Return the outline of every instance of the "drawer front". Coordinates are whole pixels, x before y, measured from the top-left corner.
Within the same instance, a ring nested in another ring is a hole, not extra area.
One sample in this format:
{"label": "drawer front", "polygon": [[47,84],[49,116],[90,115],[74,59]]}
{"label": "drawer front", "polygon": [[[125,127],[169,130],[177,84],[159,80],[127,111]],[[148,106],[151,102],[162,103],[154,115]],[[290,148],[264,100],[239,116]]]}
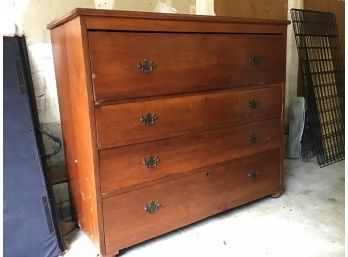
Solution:
{"label": "drawer front", "polygon": [[[280,153],[273,153],[256,158],[251,158],[246,161],[233,164],[228,164],[203,171],[173,180],[114,196],[103,200],[103,208],[105,239],[108,252],[117,249],[121,249],[169,231],[230,208],[273,193],[280,189]],[[156,205],[157,200],[160,206]]]}
{"label": "drawer front", "polygon": [[103,195],[119,189],[136,185],[171,175],[176,174],[183,173],[211,165],[220,163],[261,152],[280,148],[282,140],[281,133],[280,118],[212,130],[192,134],[188,134],[177,137],[145,143],[99,151],[100,170],[101,190]]}
{"label": "drawer front", "polygon": [[101,149],[171,137],[186,133],[196,129],[209,128],[221,125],[255,118],[280,117],[282,110],[282,87],[280,85],[267,88],[235,91],[226,91],[217,93],[203,94],[192,96],[170,98],[140,102],[100,106],[95,109],[98,140],[98,148]]}
{"label": "drawer front", "polygon": [[281,83],[284,79],[285,63],[285,43],[283,35],[229,34],[196,34],[162,33],[96,32],[88,32],[91,67],[95,98],[96,102],[142,97],[211,90],[257,84]]}

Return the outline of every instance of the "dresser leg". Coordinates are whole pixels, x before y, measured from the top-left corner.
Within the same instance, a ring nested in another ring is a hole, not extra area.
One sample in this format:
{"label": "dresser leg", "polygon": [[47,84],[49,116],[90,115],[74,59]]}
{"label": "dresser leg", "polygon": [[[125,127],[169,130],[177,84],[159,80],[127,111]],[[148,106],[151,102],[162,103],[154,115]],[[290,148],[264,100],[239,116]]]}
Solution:
{"label": "dresser leg", "polygon": [[281,196],[281,195],[284,191],[284,189],[282,188],[280,189],[278,189],[280,190],[276,192],[271,195],[272,198],[277,198]]}
{"label": "dresser leg", "polygon": [[112,254],[105,254],[103,255],[104,254],[99,254],[98,257],[118,257],[116,256],[120,253],[118,251]]}

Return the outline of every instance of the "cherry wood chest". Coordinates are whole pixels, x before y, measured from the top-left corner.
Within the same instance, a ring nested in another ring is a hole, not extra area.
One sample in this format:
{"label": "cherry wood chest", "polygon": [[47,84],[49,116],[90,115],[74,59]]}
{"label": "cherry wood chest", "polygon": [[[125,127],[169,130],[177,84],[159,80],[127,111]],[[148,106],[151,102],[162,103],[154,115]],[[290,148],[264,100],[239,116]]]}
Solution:
{"label": "cherry wood chest", "polygon": [[102,256],[112,256],[122,249],[223,211],[268,195],[279,196],[282,190],[282,148],[286,39],[286,21],[161,14],[85,9],[76,9],[68,15],[47,25],[51,31],[62,128],[71,191],[78,224],[93,242]]}

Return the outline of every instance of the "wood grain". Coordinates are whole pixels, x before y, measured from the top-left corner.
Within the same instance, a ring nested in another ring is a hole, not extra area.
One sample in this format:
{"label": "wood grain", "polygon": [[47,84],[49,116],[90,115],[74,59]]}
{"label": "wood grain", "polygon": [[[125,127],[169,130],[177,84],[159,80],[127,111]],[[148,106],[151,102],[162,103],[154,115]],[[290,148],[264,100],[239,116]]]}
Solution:
{"label": "wood grain", "polygon": [[[278,85],[265,88],[242,90],[231,90],[223,92],[200,94],[185,97],[165,98],[165,99],[100,106],[95,109],[96,115],[96,123],[98,138],[98,148],[102,149],[143,142],[181,135],[197,129],[213,128],[219,126],[249,120],[262,119],[274,117],[280,117],[281,113],[282,97],[282,87]],[[155,114],[156,118],[153,125],[146,125],[140,121],[141,117],[148,113]],[[249,105],[252,100],[259,101],[260,104],[255,109],[251,109]]]}
{"label": "wood grain", "polygon": [[[214,90],[261,84],[278,83],[282,82],[284,68],[282,61],[285,57],[285,53],[276,50],[283,46],[284,37],[280,35],[232,34],[202,34],[152,33],[126,33],[96,32],[88,32],[94,93],[96,102],[149,96],[164,95],[205,90]],[[152,60],[156,66],[153,72],[149,73],[140,72],[137,68],[137,64],[147,58]],[[261,63],[257,65],[251,65],[249,58],[255,55],[261,58]]]}
{"label": "wood grain", "polygon": [[[284,119],[284,94],[286,27],[289,21],[143,13],[86,9],[76,9],[66,16],[48,25],[51,30],[63,136],[70,187],[79,225],[94,243],[101,257],[117,254],[119,250],[225,210],[267,195],[277,195],[282,189],[282,139]],[[147,57],[156,63],[155,72],[144,74],[137,69],[137,64]],[[160,200],[162,205],[159,211],[151,215],[144,212],[144,204],[152,200]],[[154,126],[145,126],[138,119],[147,112],[159,115]],[[145,168],[143,158],[156,154],[160,160],[155,168]],[[262,104],[252,112],[248,106],[249,98],[258,98]],[[253,66],[248,62],[251,55],[259,55],[261,64]],[[250,144],[248,138],[253,132],[260,136],[257,144]],[[248,175],[254,169],[261,175],[254,182]]]}
{"label": "wood grain", "polygon": [[[195,174],[155,185],[138,190],[134,190],[114,197],[110,197],[103,200],[103,212],[105,223],[105,236],[107,251],[113,251],[124,248],[150,238],[183,226],[214,214],[276,192],[279,188],[279,168],[280,156],[278,152],[268,155],[250,159],[244,162],[227,164],[211,169],[207,169]],[[144,205],[152,200],[160,202],[161,206],[157,212],[150,214],[144,211]],[[260,175],[255,181],[248,176],[251,171],[258,171]]]}
{"label": "wood grain", "polygon": [[200,21],[196,20],[181,22],[170,20],[145,19],[141,18],[135,20],[115,17],[96,17],[88,17],[86,21],[87,27],[91,30],[118,31],[126,31],[153,32],[198,33],[254,33],[256,32],[262,34],[282,34],[286,32],[283,25],[278,23],[274,24],[261,22],[260,24],[243,22],[241,24],[235,23],[226,23],[219,20],[208,22],[204,22],[204,24]]}
{"label": "wood grain", "polygon": [[[72,160],[76,155],[76,139],[74,134],[72,105],[73,104],[70,99],[69,80],[69,73],[67,55],[66,42],[65,27],[61,26],[52,31],[51,32],[51,38],[52,44],[56,78],[57,84],[57,90],[59,101],[60,118],[61,122],[65,159],[68,160]],[[68,171],[69,189],[73,202],[75,214],[78,224],[82,224],[82,216],[80,192],[79,178],[79,174],[73,162],[66,162],[67,170]]]}
{"label": "wood grain", "polygon": [[[119,18],[125,21],[139,21],[143,24],[145,20],[153,21],[157,21],[156,27],[161,27],[161,24],[167,21],[172,21],[177,24],[177,26],[190,24],[190,21],[196,22],[201,24],[218,23],[224,23],[225,26],[236,23],[238,25],[242,24],[245,25],[249,24],[260,25],[266,24],[269,25],[276,25],[283,26],[289,24],[289,21],[283,19],[279,20],[271,19],[255,19],[249,17],[245,18],[241,18],[216,16],[190,15],[184,14],[168,14],[148,12],[142,12],[111,10],[106,10],[86,8],[76,8],[64,16],[53,21],[49,24],[47,26],[48,29],[52,29],[63,24],[72,19],[79,16],[83,16],[86,20],[86,24],[88,25],[88,20],[95,18],[98,20],[108,19],[111,20],[114,18]],[[91,29],[91,27],[87,27],[87,29]],[[118,26],[115,23],[114,26]]]}
{"label": "wood grain", "polygon": [[106,247],[102,245],[103,239],[100,221],[101,216],[98,214],[101,210],[99,203],[100,193],[98,189],[99,181],[96,175],[98,171],[96,150],[94,146],[96,138],[93,138],[94,125],[93,106],[93,98],[91,92],[88,88],[90,81],[88,66],[88,60],[85,55],[86,51],[86,41],[83,41],[83,27],[81,19],[78,17],[57,28],[51,32],[52,38],[58,94],[66,161],[71,190],[77,219],[79,225],[90,238],[99,251],[104,252]]}
{"label": "wood grain", "polygon": [[[183,173],[215,164],[275,149],[279,149],[283,140],[279,137],[280,131],[280,119],[276,118],[269,120],[249,123],[237,126],[232,126],[214,130],[210,130],[162,140],[105,150],[99,152],[101,189],[103,196],[114,191],[122,188],[136,185],[149,181],[179,173]],[[160,161],[155,168],[147,168],[143,163],[144,158],[157,155]],[[259,135],[259,141],[255,144],[250,144],[248,137],[255,132]]]}

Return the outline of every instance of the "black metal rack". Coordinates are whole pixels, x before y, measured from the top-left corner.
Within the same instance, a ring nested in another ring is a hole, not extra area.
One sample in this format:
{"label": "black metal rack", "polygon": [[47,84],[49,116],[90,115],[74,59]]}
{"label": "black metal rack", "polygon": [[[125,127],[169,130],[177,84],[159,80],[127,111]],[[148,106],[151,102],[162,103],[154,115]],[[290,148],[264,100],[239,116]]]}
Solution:
{"label": "black metal rack", "polygon": [[331,164],[344,159],[344,66],[340,49],[335,17],[333,13],[296,9],[291,9],[291,15],[299,57],[299,61],[300,67],[304,80],[306,92],[306,111],[311,130],[308,135],[311,142],[312,151],[317,155],[318,162],[321,167]]}

